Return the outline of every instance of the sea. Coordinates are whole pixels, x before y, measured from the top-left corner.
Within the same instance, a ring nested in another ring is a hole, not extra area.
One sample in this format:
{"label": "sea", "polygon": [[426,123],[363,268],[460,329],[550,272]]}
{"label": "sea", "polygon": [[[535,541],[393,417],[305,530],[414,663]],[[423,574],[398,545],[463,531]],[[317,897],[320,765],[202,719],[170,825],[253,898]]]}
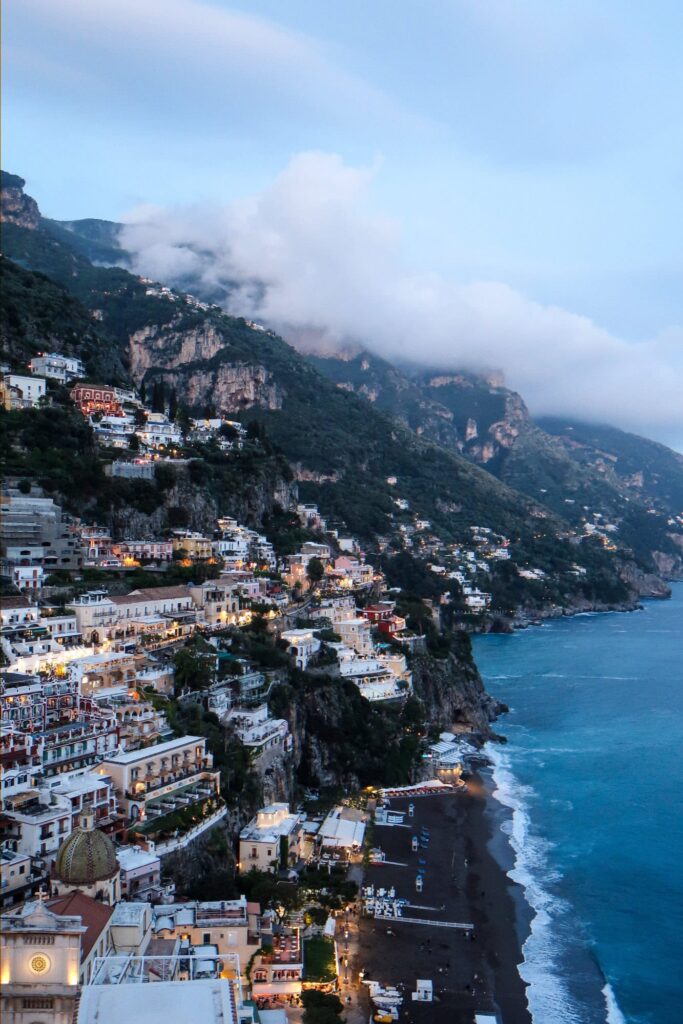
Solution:
{"label": "sea", "polygon": [[646,602],[640,612],[579,615],[509,634],[474,637],[474,655],[488,690],[511,708],[497,723],[508,744],[488,744],[495,798],[508,809],[502,824],[515,856],[510,876],[522,886],[533,917],[520,971],[527,984],[530,1008],[535,1024],[683,1024],[683,584],[674,584],[672,600]]}

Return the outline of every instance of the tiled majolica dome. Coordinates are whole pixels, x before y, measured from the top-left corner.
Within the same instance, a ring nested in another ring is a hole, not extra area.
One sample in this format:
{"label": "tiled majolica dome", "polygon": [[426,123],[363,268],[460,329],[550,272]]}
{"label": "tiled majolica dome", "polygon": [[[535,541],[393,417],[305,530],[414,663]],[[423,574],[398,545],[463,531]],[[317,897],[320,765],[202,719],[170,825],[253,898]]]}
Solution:
{"label": "tiled majolica dome", "polygon": [[110,838],[98,829],[77,826],[60,846],[55,863],[55,871],[61,881],[71,886],[88,886],[112,878],[119,870],[114,844]]}

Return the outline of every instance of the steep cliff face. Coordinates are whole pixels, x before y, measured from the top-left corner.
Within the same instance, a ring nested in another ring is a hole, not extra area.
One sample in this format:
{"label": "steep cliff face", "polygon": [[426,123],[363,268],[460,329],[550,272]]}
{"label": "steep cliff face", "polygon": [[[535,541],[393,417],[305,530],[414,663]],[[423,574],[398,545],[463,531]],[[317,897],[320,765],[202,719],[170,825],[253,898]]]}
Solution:
{"label": "steep cliff face", "polygon": [[255,407],[271,410],[280,410],[283,397],[281,389],[274,383],[272,375],[262,364],[229,360],[230,346],[223,334],[207,320],[193,327],[184,326],[181,318],[177,318],[167,325],[150,324],[132,333],[129,341],[131,374],[136,383],[163,380],[168,387],[176,388],[189,408],[199,408],[210,404],[223,413],[237,413],[245,409]]}
{"label": "steep cliff face", "polygon": [[136,384],[140,383],[147,371],[154,367],[164,368],[170,370],[196,361],[212,359],[226,344],[222,335],[212,324],[205,322],[193,327],[183,327],[182,318],[176,317],[167,325],[150,324],[132,333],[129,338],[131,374]]}
{"label": "steep cliff face", "polygon": [[2,171],[0,179],[1,196],[0,205],[1,218],[3,222],[8,223],[34,231],[39,226],[41,218],[39,209],[35,200],[23,192],[25,181],[21,177]]}
{"label": "steep cliff face", "polygon": [[202,487],[193,482],[186,467],[176,471],[176,483],[165,492],[159,505],[154,511],[147,513],[126,504],[111,508],[105,522],[115,539],[133,539],[138,537],[161,536],[168,527],[173,518],[174,510],[182,510],[185,514],[183,523],[179,524],[200,532],[213,529],[218,514],[230,514],[225,511],[219,512],[217,500]]}
{"label": "steep cliff face", "polygon": [[[291,762],[279,766],[269,784],[274,792],[288,792],[289,779],[303,786],[359,788],[366,785],[403,784],[418,777],[424,728],[467,733],[482,741],[493,736],[490,723],[505,709],[487,693],[472,658],[469,636],[458,634],[448,657],[439,660],[428,653],[417,654],[412,661],[414,694],[405,704],[371,704],[364,699],[351,681],[317,672],[291,672],[288,682],[273,689],[269,703],[272,714],[288,719],[293,742]],[[295,769],[289,776],[289,763]]]}
{"label": "steep cliff face", "polygon": [[426,654],[418,654],[412,663],[414,691],[425,706],[427,722],[445,731],[471,732],[484,739],[491,735],[490,725],[503,708],[486,692],[482,680],[471,657],[463,657],[452,652],[446,659],[437,659]]}
{"label": "steep cliff face", "polygon": [[147,382],[162,378],[166,385],[182,394],[184,402],[192,409],[203,408],[211,404],[218,412],[235,414],[246,409],[255,408],[274,410],[280,409],[282,402],[281,392],[273,382],[271,374],[261,365],[252,365],[241,363],[220,363],[215,367],[161,372],[153,370],[146,377]]}
{"label": "steep cliff face", "polygon": [[217,516],[229,515],[250,526],[260,528],[265,518],[272,515],[276,507],[287,508],[297,501],[297,485],[283,475],[282,461],[266,456],[242,456],[207,469],[201,462],[174,468],[174,481],[160,495],[157,507],[149,511],[134,507],[130,501],[110,505],[108,509],[98,509],[98,520],[107,525],[116,539],[131,539],[160,535],[171,526],[182,526],[205,533],[212,533]]}
{"label": "steep cliff face", "polygon": [[499,457],[512,448],[520,434],[529,425],[529,415],[525,404],[517,393],[506,391],[504,395],[504,406],[503,415],[497,420],[491,423],[482,422],[471,416],[467,422],[465,441],[462,451],[471,460],[484,466]]}

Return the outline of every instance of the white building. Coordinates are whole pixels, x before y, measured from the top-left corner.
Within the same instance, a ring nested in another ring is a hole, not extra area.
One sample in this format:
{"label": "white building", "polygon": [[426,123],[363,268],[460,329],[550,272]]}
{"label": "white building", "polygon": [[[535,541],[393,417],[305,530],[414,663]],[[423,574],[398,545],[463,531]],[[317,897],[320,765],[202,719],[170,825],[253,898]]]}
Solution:
{"label": "white building", "polygon": [[213,769],[213,755],[206,751],[206,738],[188,735],[142,749],[120,753],[105,758],[95,771],[99,774],[112,776],[119,807],[131,821],[150,821],[164,816],[179,807],[218,798],[219,794],[220,772]]}
{"label": "white building", "polygon": [[46,390],[46,380],[40,377],[25,376],[13,373],[5,373],[2,379],[2,403],[6,409],[23,409],[37,407],[41,399],[45,398]]}
{"label": "white building", "polygon": [[145,899],[148,894],[155,893],[160,887],[160,857],[153,852],[139,847],[127,846],[117,849],[116,853],[120,868],[121,893],[124,898],[133,899]]}
{"label": "white building", "polygon": [[23,593],[37,593],[42,589],[45,576],[45,572],[42,566],[30,565],[11,565],[12,580],[15,587]]}
{"label": "white building", "polygon": [[360,850],[363,844],[366,826],[364,813],[354,808],[346,807],[340,805],[333,808],[324,819],[318,831],[317,835],[323,847],[342,848],[348,850]]}
{"label": "white building", "polygon": [[179,445],[182,439],[182,432],[175,424],[171,422],[165,414],[152,412],[148,414],[146,422],[143,426],[138,428],[135,432],[142,443],[151,448],[164,446]]}
{"label": "white building", "polygon": [[42,375],[47,378],[56,380],[62,384],[85,376],[85,368],[83,362],[78,358],[55,353],[41,353],[30,361],[31,374]]}
{"label": "white building", "polygon": [[115,416],[107,415],[98,420],[90,420],[95,439],[99,443],[108,447],[120,448],[124,449],[129,447],[131,437],[135,432],[135,423],[133,418],[129,416]]}
{"label": "white building", "polygon": [[230,709],[224,719],[226,723],[233,726],[239,739],[249,750],[253,757],[257,757],[266,752],[275,748],[287,750],[291,747],[291,739],[288,722],[283,719],[271,718],[266,703],[252,709],[238,707]]}
{"label": "white building", "polygon": [[254,868],[261,871],[275,872],[294,863],[301,857],[303,850],[303,815],[290,812],[287,803],[273,803],[260,810],[255,817],[240,833],[239,856],[239,868],[244,872]]}
{"label": "white building", "polygon": [[285,631],[281,634],[281,639],[288,643],[288,651],[295,659],[296,666],[304,671],[312,657],[320,650],[321,642],[315,635],[313,629],[293,629]]}
{"label": "white building", "polygon": [[463,594],[465,603],[470,610],[475,611],[484,611],[491,605],[491,594],[482,592],[477,588],[473,588],[467,585],[463,587]]}

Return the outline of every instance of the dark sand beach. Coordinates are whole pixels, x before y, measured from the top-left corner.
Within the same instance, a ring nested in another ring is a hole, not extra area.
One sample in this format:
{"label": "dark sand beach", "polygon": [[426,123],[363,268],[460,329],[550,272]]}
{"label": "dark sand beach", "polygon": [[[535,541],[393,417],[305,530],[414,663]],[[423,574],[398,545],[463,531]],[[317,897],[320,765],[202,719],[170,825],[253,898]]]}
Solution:
{"label": "dark sand beach", "polygon": [[[492,800],[480,775],[472,776],[466,791],[443,795],[391,799],[391,808],[406,811],[411,801],[416,809],[410,828],[375,826],[374,843],[386,853],[386,860],[399,863],[370,864],[365,873],[365,883],[388,888],[394,885],[397,895],[425,909],[410,908],[404,915],[425,920],[472,923],[473,931],[431,925],[362,919],[349,963],[349,976],[357,979],[360,968],[382,983],[406,987],[400,1019],[416,1023],[472,1024],[475,1011],[498,1012],[504,1024],[530,1024],[525,987],[516,967],[522,960],[520,937],[528,927],[528,916],[520,888],[510,881],[499,861],[507,845],[497,848],[501,807]],[[419,1004],[410,999],[418,978],[433,981],[435,1001]],[[412,853],[411,837],[425,828],[429,830],[429,846]],[[419,859],[426,861],[423,892],[417,893],[415,883]],[[358,1008],[372,1009],[367,996],[361,995]]]}

